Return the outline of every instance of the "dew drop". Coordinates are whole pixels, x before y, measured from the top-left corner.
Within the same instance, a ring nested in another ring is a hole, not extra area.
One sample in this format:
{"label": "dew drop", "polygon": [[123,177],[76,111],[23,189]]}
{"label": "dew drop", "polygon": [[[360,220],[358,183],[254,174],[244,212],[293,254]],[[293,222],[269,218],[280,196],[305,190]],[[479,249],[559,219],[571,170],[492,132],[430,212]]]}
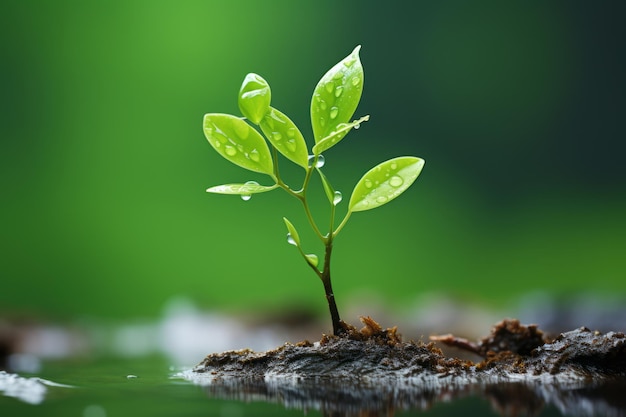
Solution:
{"label": "dew drop", "polygon": [[287,241],[290,245],[297,246],[297,242],[296,241],[291,234],[292,233],[287,233]]}
{"label": "dew drop", "polygon": [[334,88],[334,84],[332,81],[325,84],[325,89],[328,93],[332,93]]}
{"label": "dew drop", "polygon": [[274,140],[278,141],[282,139],[282,134],[279,132],[272,132],[272,136]]}
{"label": "dew drop", "polygon": [[372,185],[373,185],[371,180],[369,179],[365,179],[364,184],[367,189],[368,187],[368,189],[372,187]]}
{"label": "dew drop", "polygon": [[351,84],[354,86],[358,86],[356,85],[360,84],[360,78],[356,77],[354,77],[353,79],[352,77]]}
{"label": "dew drop", "polygon": [[385,196],[379,196],[376,198],[376,202],[378,203],[382,203],[381,204],[386,202],[389,199]]}
{"label": "dew drop", "polygon": [[[248,201],[251,199],[252,195],[250,194],[243,194],[242,193],[241,198],[244,201]],[[254,181],[246,181],[248,182],[244,183],[244,187],[250,185],[254,186],[258,186],[259,184],[258,182]]]}
{"label": "dew drop", "polygon": [[392,176],[389,181],[389,184],[394,187],[400,187],[403,183],[403,179],[399,176]]}
{"label": "dew drop", "polygon": [[221,147],[221,143],[218,141],[214,141],[213,143],[216,148],[220,148]]}
{"label": "dew drop", "polygon": [[347,67],[351,67],[356,61],[356,57],[352,56],[351,55],[348,59],[344,60],[344,65]]}
{"label": "dew drop", "polygon": [[336,206],[342,201],[343,197],[342,193],[339,191],[335,191],[334,193],[333,202],[332,202],[334,206]]}
{"label": "dew drop", "polygon": [[289,128],[287,131],[287,136],[290,138],[295,138],[296,134],[296,128]]}
{"label": "dew drop", "polygon": [[330,117],[331,119],[335,119],[337,116],[339,111],[338,107],[331,107],[330,112]]}
{"label": "dew drop", "polygon": [[338,80],[342,78],[343,78],[343,71],[340,70],[338,71],[334,74],[333,79]]}
{"label": "dew drop", "polygon": [[319,121],[321,126],[324,127],[326,124],[326,119],[324,118],[320,118]]}
{"label": "dew drop", "polygon": [[259,152],[255,149],[249,153],[249,159],[255,162],[259,162],[260,160],[260,156]]}
{"label": "dew drop", "polygon": [[292,152],[295,152],[296,150],[296,143],[294,139],[288,139],[286,143],[287,148]]}
{"label": "dew drop", "polygon": [[340,97],[343,91],[343,87],[341,86],[337,86],[334,93],[335,97]]}
{"label": "dew drop", "polygon": [[325,100],[321,100],[319,104],[321,110],[325,111],[327,108],[327,102]]}
{"label": "dew drop", "polygon": [[237,150],[232,146],[228,145],[225,147],[225,151],[226,155],[231,156],[231,157],[237,154]]}
{"label": "dew drop", "polygon": [[324,156],[320,154],[321,155],[317,155],[317,161],[315,155],[309,155],[308,158],[308,166],[312,166],[315,161],[315,166],[316,168],[320,168],[324,166],[325,162],[325,160]]}
{"label": "dew drop", "polygon": [[357,130],[360,128],[360,124],[358,123],[354,125],[354,129]]}
{"label": "dew drop", "polygon": [[397,165],[394,161],[390,166],[391,170],[395,170],[397,169]]}

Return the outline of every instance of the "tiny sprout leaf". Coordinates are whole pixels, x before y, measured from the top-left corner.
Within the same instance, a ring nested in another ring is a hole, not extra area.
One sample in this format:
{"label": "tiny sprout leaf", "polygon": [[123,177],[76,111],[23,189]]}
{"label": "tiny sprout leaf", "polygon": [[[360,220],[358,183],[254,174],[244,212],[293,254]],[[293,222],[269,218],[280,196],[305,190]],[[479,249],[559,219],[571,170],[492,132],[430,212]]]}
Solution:
{"label": "tiny sprout leaf", "polygon": [[287,218],[283,217],[283,219],[288,230],[288,241],[298,247],[300,247],[300,239],[299,235],[297,231],[293,225]]}
{"label": "tiny sprout leaf", "polygon": [[276,184],[272,186],[263,186],[251,181],[243,184],[239,183],[219,185],[208,188],[205,192],[220,194],[239,195],[243,195],[243,196],[260,193],[267,192],[278,188],[278,185]]}
{"label": "tiny sprout leaf", "polygon": [[360,124],[369,120],[369,115],[366,115],[357,120],[350,123],[344,123],[337,125],[336,130],[330,133],[330,135],[324,138],[318,142],[313,146],[312,150],[315,155],[318,155],[335,145],[342,139],[343,139],[350,130],[354,128],[358,128]]}
{"label": "tiny sprout leaf", "polygon": [[311,105],[311,120],[316,144],[333,133],[332,132],[337,130],[338,125],[348,123],[352,117],[357,107],[361,97],[363,86],[363,69],[359,56],[360,46],[356,46],[352,53],[334,66],[321,78],[314,90]]}
{"label": "tiny sprout leaf", "polygon": [[327,178],[320,169],[316,169],[319,175],[326,195],[330,203],[334,205],[335,194],[335,190],[334,189],[330,183]]}
{"label": "tiny sprout leaf", "polygon": [[226,114],[217,114],[213,113],[204,115],[203,126],[204,134],[211,145],[218,153],[231,162],[239,166],[252,171],[266,174],[274,178],[272,157],[266,141],[259,133],[243,120],[237,117]]}
{"label": "tiny sprout leaf", "polygon": [[319,263],[319,259],[317,255],[313,254],[306,254],[305,257],[308,263],[314,267],[317,267]]}
{"label": "tiny sprout leaf", "polygon": [[384,162],[371,169],[361,178],[355,187],[351,196],[349,204],[349,211],[353,212],[373,209],[385,204],[403,193],[417,179],[424,165],[424,160],[416,157],[399,157]]}
{"label": "tiny sprout leaf", "polygon": [[257,74],[249,73],[245,78],[240,89],[238,100],[239,107],[242,114],[252,122],[258,125],[270,108],[271,96],[271,91],[268,82]]}
{"label": "tiny sprout leaf", "polygon": [[280,153],[293,162],[307,169],[307,162],[308,156],[306,143],[302,134],[293,122],[284,114],[271,107],[260,122],[260,126],[263,132],[270,142]]}

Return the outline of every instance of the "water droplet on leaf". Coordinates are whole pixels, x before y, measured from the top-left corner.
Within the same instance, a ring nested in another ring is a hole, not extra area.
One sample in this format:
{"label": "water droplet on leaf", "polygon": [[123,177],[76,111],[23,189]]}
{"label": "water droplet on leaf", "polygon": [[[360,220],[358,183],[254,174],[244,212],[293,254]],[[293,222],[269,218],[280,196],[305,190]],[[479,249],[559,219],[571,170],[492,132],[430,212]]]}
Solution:
{"label": "water droplet on leaf", "polygon": [[343,91],[343,87],[341,86],[339,86],[335,88],[335,94],[334,92],[335,97],[340,97]]}
{"label": "water droplet on leaf", "polygon": [[360,82],[360,78],[356,77],[354,77],[353,79],[352,77],[351,83],[353,86],[357,86]]}
{"label": "water droplet on leaf", "polygon": [[335,191],[334,194],[333,201],[333,205],[335,206],[339,204],[342,200],[343,197],[341,192],[339,191]]}
{"label": "water droplet on leaf", "polygon": [[255,162],[259,162],[260,160],[260,155],[258,151],[258,150],[255,149],[251,151],[248,158]]}
{"label": "water droplet on leaf", "polygon": [[288,233],[287,236],[287,242],[291,245],[297,246],[297,242],[295,240],[292,236],[291,233]]}
{"label": "water droplet on leaf", "polygon": [[282,139],[282,134],[279,132],[272,132],[272,136],[274,140],[278,141]]}
{"label": "water droplet on leaf", "polygon": [[232,146],[228,145],[225,147],[225,151],[226,155],[231,156],[233,156],[237,154],[237,150]]}
{"label": "water droplet on leaf", "polygon": [[402,185],[404,181],[403,180],[400,176],[392,176],[389,181],[389,184],[394,187],[399,187]]}
{"label": "water droplet on leaf", "polygon": [[331,82],[329,82],[325,85],[325,89],[328,93],[332,93],[334,88],[334,84],[331,80]]}
{"label": "water droplet on leaf", "polygon": [[330,112],[330,117],[331,119],[335,119],[337,116],[339,111],[338,107],[331,107]]}
{"label": "water droplet on leaf", "polygon": [[376,202],[378,203],[382,203],[381,204],[386,202],[389,199],[385,196],[379,196],[376,198]]}
{"label": "water droplet on leaf", "polygon": [[[317,161],[315,163],[315,167],[317,168],[321,168],[324,166],[325,162],[325,158],[324,156],[320,154],[321,155],[317,155]],[[309,155],[308,158],[308,166],[312,166],[316,158],[316,156],[314,155]]]}
{"label": "water droplet on leaf", "polygon": [[373,185],[371,180],[369,179],[365,179],[364,184],[366,188],[371,188],[372,186]]}

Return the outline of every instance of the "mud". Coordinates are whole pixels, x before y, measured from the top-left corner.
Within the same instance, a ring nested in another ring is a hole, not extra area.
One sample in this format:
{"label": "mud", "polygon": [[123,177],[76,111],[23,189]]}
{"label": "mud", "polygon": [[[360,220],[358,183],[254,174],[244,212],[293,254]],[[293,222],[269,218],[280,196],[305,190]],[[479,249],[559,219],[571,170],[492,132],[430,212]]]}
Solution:
{"label": "mud", "polygon": [[[626,336],[619,332],[600,333],[582,327],[551,339],[535,326],[524,326],[516,320],[505,320],[494,326],[490,334],[476,343],[450,335],[433,337],[429,343],[402,340],[395,328],[383,330],[372,318],[362,318],[364,327],[359,330],[346,324],[346,336],[324,336],[316,344],[306,341],[296,344],[287,344],[266,352],[241,350],[209,355],[184,377],[207,387],[207,391],[214,396],[248,400],[253,399],[280,402],[289,407],[322,410],[325,415],[393,415],[396,410],[425,409],[440,401],[472,395],[487,398],[495,410],[504,414],[535,414],[549,404],[570,415],[603,415],[626,416],[626,404],[622,393],[626,385]],[[449,345],[480,356],[480,360],[473,361],[445,355],[437,344]]]}

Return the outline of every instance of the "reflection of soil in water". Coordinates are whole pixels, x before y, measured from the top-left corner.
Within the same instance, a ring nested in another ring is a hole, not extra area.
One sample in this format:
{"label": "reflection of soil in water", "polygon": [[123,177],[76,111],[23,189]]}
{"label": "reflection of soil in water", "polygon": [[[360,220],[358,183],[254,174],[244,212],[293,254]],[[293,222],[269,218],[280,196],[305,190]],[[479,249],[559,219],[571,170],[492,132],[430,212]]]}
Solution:
{"label": "reflection of soil in water", "polygon": [[566,414],[626,416],[626,406],[623,393],[626,386],[626,338],[623,333],[610,332],[602,334],[583,328],[565,333],[553,340],[547,340],[541,331],[533,326],[524,326],[515,320],[506,320],[496,325],[489,336],[475,343],[449,335],[433,338],[437,341],[483,356],[479,362],[447,357],[433,343],[403,342],[394,328],[384,330],[371,318],[361,318],[365,326],[360,331],[346,324],[347,335],[343,337],[325,336],[317,343],[286,344],[274,350],[262,353],[244,350],[209,355],[192,371],[184,376],[206,386],[209,393],[214,396],[247,400],[256,399],[282,403],[288,407],[322,410],[326,415],[393,415],[396,410],[426,409],[438,402],[475,395],[488,399],[494,409],[505,415],[538,414],[546,404],[551,404]]}

